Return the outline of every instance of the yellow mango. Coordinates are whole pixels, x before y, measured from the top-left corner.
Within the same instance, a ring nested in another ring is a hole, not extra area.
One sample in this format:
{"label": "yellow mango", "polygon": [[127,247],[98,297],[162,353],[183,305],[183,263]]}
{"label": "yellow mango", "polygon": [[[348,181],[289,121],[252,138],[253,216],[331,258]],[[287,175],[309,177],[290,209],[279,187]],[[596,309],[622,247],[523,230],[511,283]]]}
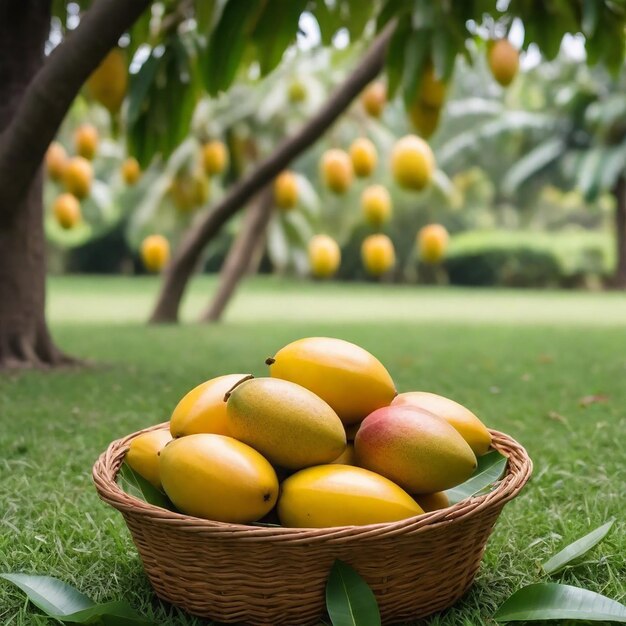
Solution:
{"label": "yellow mango", "polygon": [[225,435],[230,435],[227,423],[225,395],[235,384],[244,378],[246,374],[232,374],[217,377],[209,380],[197,386],[187,393],[179,402],[172,414],[170,421],[170,431],[173,437],[178,437],[201,433],[209,433]]}
{"label": "yellow mango", "polygon": [[377,408],[388,406],[396,395],[396,389],[390,375],[380,361],[364,349],[352,343],[340,339],[321,337],[310,337],[295,341],[285,346],[266,362],[270,367],[270,376],[299,384],[316,394],[332,407],[345,425],[358,423]]}
{"label": "yellow mango", "polygon": [[395,406],[408,406],[427,411],[449,422],[461,435],[469,445],[477,456],[481,456],[489,450],[491,443],[491,435],[479,418],[470,410],[451,399],[430,392],[406,392],[398,395],[391,404]]}
{"label": "yellow mango", "polygon": [[281,494],[278,504],[278,515],[282,525],[287,527],[314,528],[355,525],[363,525],[396,521],[422,514],[423,510],[409,495],[397,485],[376,473],[361,468],[344,465],[322,465],[302,470],[285,480],[281,486]]}
{"label": "yellow mango", "polygon": [[309,466],[333,462],[346,448],[345,433],[341,421],[329,405],[313,393],[301,386],[288,381],[271,378],[258,378],[243,381],[230,392],[227,403],[228,428],[232,436],[258,450],[274,464],[289,469],[299,469]]}
{"label": "yellow mango", "polygon": [[354,447],[353,443],[348,443],[343,453],[332,462],[332,464],[345,465],[353,466],[356,465],[356,461]]}
{"label": "yellow mango", "polygon": [[429,494],[416,495],[415,498],[418,503],[425,512],[429,512],[446,508],[450,506],[449,498],[445,492],[442,491]]}
{"label": "yellow mango", "polygon": [[159,452],[173,439],[167,430],[160,429],[141,434],[131,440],[130,446],[125,458],[125,460],[131,468],[158,489],[162,489],[159,470]]}
{"label": "yellow mango", "polygon": [[262,455],[247,445],[230,437],[213,434],[194,434],[174,440],[161,451],[159,466],[163,488],[170,499],[180,511],[186,514],[217,521],[235,523],[250,523],[263,517],[274,507],[278,494],[278,481],[274,469]]}

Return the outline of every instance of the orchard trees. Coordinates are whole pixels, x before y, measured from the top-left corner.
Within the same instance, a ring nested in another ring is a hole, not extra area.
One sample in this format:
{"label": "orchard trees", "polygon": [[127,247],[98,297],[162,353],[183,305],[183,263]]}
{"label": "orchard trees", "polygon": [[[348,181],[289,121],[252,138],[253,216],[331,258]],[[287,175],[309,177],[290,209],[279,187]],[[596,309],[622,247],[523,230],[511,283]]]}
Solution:
{"label": "orchard trees", "polygon": [[[86,82],[86,95],[102,103],[112,117],[114,130],[126,136],[129,153],[143,170],[155,159],[168,159],[187,136],[199,97],[205,93],[215,97],[237,83],[272,73],[297,38],[301,20],[316,21],[322,44],[329,45],[340,33],[353,46],[360,46],[360,56],[349,74],[310,118],[264,155],[194,221],[172,254],[151,319],[155,322],[175,322],[187,282],[197,268],[207,244],[233,216],[271,185],[272,181],[334,124],[355,98],[384,70],[386,76],[368,106],[377,115],[383,90],[387,101],[400,94],[408,111],[418,99],[436,110],[459,54],[466,54],[469,39],[503,37],[515,19],[525,28],[524,49],[533,43],[551,55],[566,32],[585,34],[590,61],[614,66],[623,60],[624,13],[619,4],[606,0],[589,4],[568,0],[548,6],[532,2],[461,2],[341,0],[297,0],[280,4],[261,0],[173,0],[169,2],[142,0],[81,0],[77,2],[42,0],[0,0],[0,367],[54,365],[67,361],[50,338],[45,318],[45,271],[42,200],[42,161],[70,105]],[[58,149],[46,159],[50,173],[62,180],[76,196],[89,196],[93,183],[88,161],[78,155],[61,168],[63,154]],[[97,146],[93,136],[80,140],[80,152],[89,157]],[[212,171],[221,167],[219,153],[210,152],[204,166]],[[293,89],[292,101],[302,101],[302,89]]]}

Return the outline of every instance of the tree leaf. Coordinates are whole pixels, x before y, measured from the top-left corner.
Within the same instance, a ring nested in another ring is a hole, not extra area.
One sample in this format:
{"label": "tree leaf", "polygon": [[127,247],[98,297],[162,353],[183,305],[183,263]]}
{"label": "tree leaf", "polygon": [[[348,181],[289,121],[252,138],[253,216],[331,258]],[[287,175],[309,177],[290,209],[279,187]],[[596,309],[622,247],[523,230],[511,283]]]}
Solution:
{"label": "tree leaf", "polygon": [[611,528],[615,520],[613,519],[599,527],[577,540],[567,546],[552,557],[541,566],[547,574],[552,574],[560,570],[574,560],[587,552],[601,541],[607,534]]}
{"label": "tree leaf", "polygon": [[561,156],[565,148],[564,142],[558,137],[549,139],[535,147],[516,162],[505,175],[501,182],[501,186],[502,190],[505,195],[511,195],[516,192],[519,187],[529,181],[529,179],[543,170]]}
{"label": "tree leaf", "polygon": [[54,577],[22,574],[18,573],[5,573],[0,576],[13,584],[23,591],[32,603],[43,611],[48,616],[66,623],[92,624],[96,622],[108,626],[132,626],[152,623],[141,616],[125,601],[118,601],[96,604],[88,597],[73,587]]}
{"label": "tree leaf", "polygon": [[402,83],[403,87],[403,97],[405,106],[408,110],[415,101],[421,84],[431,42],[431,31],[423,30],[411,31],[405,44],[404,49],[404,63]]}
{"label": "tree leaf", "polygon": [[95,604],[90,598],[64,582],[53,577],[47,576],[30,575],[17,573],[2,573],[0,577],[12,583],[23,591],[33,604],[49,615],[64,616],[93,607]]}
{"label": "tree leaf", "polygon": [[626,606],[599,594],[582,588],[554,583],[537,583],[525,587],[519,590],[506,600],[496,613],[494,619],[501,622],[514,621],[529,621],[557,619],[561,620],[612,621],[626,624]]}
{"label": "tree leaf", "polygon": [[586,37],[593,35],[598,25],[598,2],[595,0],[583,0],[582,13],[582,22],[581,20],[582,31]]}
{"label": "tree leaf", "polygon": [[399,23],[394,32],[388,47],[386,61],[387,87],[387,95],[388,99],[392,99],[398,87],[401,83],[404,69],[405,45],[410,32],[407,20]]}
{"label": "tree leaf", "polygon": [[326,588],[326,605],[333,626],[380,626],[381,622],[377,603],[373,593],[367,584],[354,569],[340,560],[336,560],[331,569]]}
{"label": "tree leaf", "polygon": [[349,5],[350,12],[349,19],[347,26],[350,36],[351,42],[356,42],[362,34],[368,22],[371,18],[373,13],[374,4],[374,0],[359,0],[359,2],[350,2]]}
{"label": "tree leaf", "polygon": [[478,457],[478,465],[473,475],[464,483],[446,491],[448,497],[451,504],[457,503],[465,499],[473,496],[485,489],[491,486],[502,477],[507,465],[507,458],[494,450],[482,456]]}
{"label": "tree leaf", "polygon": [[229,0],[226,4],[219,20],[211,36],[209,44],[204,53],[203,75],[207,90],[211,95],[215,95],[221,91],[226,90],[232,83],[242,59],[245,47],[258,18],[259,10],[264,4],[260,0]]}
{"label": "tree leaf", "polygon": [[282,5],[278,11],[275,6],[267,5],[256,26],[252,38],[256,45],[257,55],[261,69],[261,74],[265,75],[272,71],[280,62],[287,47],[295,40],[300,16],[306,5],[308,0],[291,0]]}
{"label": "tree leaf", "polygon": [[125,462],[124,462],[120,468],[118,475],[118,480],[120,485],[124,491],[150,504],[163,508],[172,510],[174,508],[172,504],[164,494],[136,472]]}

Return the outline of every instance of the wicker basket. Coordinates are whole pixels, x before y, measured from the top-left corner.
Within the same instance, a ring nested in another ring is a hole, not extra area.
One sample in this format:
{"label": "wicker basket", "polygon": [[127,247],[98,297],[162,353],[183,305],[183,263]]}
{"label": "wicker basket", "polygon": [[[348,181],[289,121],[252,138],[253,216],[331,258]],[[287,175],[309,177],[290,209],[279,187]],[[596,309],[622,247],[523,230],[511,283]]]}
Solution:
{"label": "wicker basket", "polygon": [[[504,504],[516,496],[530,477],[532,464],[524,448],[505,434],[491,430],[494,448],[508,457],[507,473],[491,493],[461,502],[446,509],[397,522],[365,526],[310,529],[251,526],[214,522],[183,515],[150,505],[122,491],[115,479],[130,442],[139,432],[113,442],[94,464],[93,476],[99,497],[122,513],[138,549],[146,572],[158,596],[190,613],[223,622],[241,622],[254,625],[303,625],[316,623],[325,609],[325,584],[334,559],[340,559],[350,564],[363,576],[375,593],[384,624],[423,617],[451,606],[468,590],[478,569],[489,535]],[[168,427],[165,423],[148,430]]]}

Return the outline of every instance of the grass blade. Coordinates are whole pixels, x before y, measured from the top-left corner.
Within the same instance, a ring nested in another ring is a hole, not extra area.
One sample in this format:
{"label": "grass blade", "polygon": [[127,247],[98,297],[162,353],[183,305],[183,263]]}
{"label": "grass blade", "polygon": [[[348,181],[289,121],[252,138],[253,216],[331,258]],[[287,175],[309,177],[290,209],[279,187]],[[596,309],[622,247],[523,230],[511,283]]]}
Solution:
{"label": "grass blade", "polygon": [[373,593],[365,581],[348,565],[337,559],[331,569],[326,588],[326,599],[327,609],[333,626],[380,626],[381,622],[377,603]]}
{"label": "grass blade", "polygon": [[500,622],[548,620],[558,619],[563,620],[610,621],[622,623],[626,623],[626,606],[599,594],[582,588],[554,583],[538,583],[523,588],[513,594],[498,610],[493,619]]}
{"label": "grass blade", "polygon": [[446,491],[450,504],[455,504],[478,493],[491,486],[502,477],[505,471],[507,462],[507,458],[494,450],[478,458],[478,465],[473,475],[464,483]]}
{"label": "grass blade", "polygon": [[132,495],[150,504],[163,508],[171,510],[174,508],[166,495],[160,491],[136,472],[124,461],[118,474],[118,481],[123,490]]}
{"label": "grass blade", "polygon": [[572,561],[581,556],[587,552],[601,541],[607,534],[611,528],[615,520],[613,519],[606,523],[579,539],[570,544],[553,556],[541,566],[547,574],[552,574],[562,569]]}

